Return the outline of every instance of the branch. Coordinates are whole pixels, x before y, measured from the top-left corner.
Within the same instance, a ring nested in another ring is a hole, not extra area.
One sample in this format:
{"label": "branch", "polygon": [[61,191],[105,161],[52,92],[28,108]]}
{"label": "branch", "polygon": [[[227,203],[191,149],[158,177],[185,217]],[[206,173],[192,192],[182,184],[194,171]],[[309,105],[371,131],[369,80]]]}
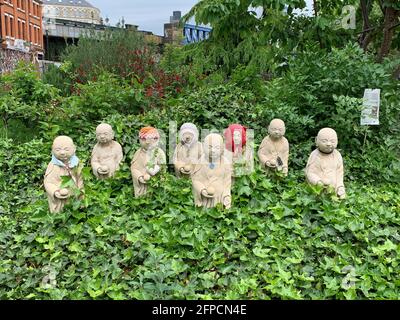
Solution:
{"label": "branch", "polygon": [[318,5],[317,0],[313,0],[313,6],[315,17],[318,17],[319,9]]}
{"label": "branch", "polygon": [[369,27],[369,16],[368,7],[367,9],[368,3],[367,5],[366,0],[360,0],[361,10],[362,8],[362,14],[364,22],[364,26],[367,30]]}
{"label": "branch", "polygon": [[380,0],[378,3],[381,10],[384,16],[385,16],[386,12],[384,7],[384,3],[383,0]]}
{"label": "branch", "polygon": [[377,28],[378,27],[371,27],[369,28],[357,33],[358,34],[363,34],[373,30]]}
{"label": "branch", "polygon": [[398,23],[394,25],[389,28],[389,30],[391,30],[399,26],[400,26],[400,23]]}
{"label": "branch", "polygon": [[360,3],[363,20],[363,27],[364,31],[358,34],[362,34],[361,35],[359,38],[359,42],[360,46],[365,47],[364,43],[365,43],[366,38],[368,38],[368,32],[371,30],[369,20],[369,12],[367,6],[368,6],[367,1],[368,0],[360,0]]}

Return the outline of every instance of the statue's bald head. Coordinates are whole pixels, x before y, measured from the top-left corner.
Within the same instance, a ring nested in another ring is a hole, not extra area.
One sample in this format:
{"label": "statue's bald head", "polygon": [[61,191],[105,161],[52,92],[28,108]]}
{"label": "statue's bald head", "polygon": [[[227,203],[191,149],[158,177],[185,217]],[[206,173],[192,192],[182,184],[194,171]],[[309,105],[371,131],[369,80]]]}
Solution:
{"label": "statue's bald head", "polygon": [[319,150],[324,153],[329,153],[333,152],[333,150],[337,148],[338,140],[337,134],[336,131],[330,128],[324,128],[319,131],[316,139],[316,143]]}
{"label": "statue's bald head", "polygon": [[55,156],[61,161],[65,161],[69,159],[75,154],[76,148],[73,141],[70,137],[66,136],[59,136],[54,139],[52,147],[52,151]]}
{"label": "statue's bald head", "polygon": [[279,139],[285,135],[285,132],[286,130],[284,121],[280,119],[273,119],[270,123],[268,129],[269,135],[274,139]]}
{"label": "statue's bald head", "polygon": [[99,125],[98,125],[96,129],[96,136],[99,143],[107,143],[114,139],[114,132],[110,124],[103,123]]}
{"label": "statue's bald head", "polygon": [[204,140],[204,151],[207,157],[211,158],[213,160],[220,158],[223,152],[224,146],[224,142],[223,138],[220,134],[212,133],[208,135],[207,135]]}
{"label": "statue's bald head", "polygon": [[60,146],[58,145],[65,146],[74,146],[73,140],[70,137],[66,136],[59,136],[55,138],[53,142],[53,147],[56,146]]}
{"label": "statue's bald head", "polygon": [[106,123],[101,123],[103,124],[98,125],[96,129],[96,133],[99,132],[107,131],[109,132],[113,132],[113,130],[111,126],[112,125],[110,125]]}

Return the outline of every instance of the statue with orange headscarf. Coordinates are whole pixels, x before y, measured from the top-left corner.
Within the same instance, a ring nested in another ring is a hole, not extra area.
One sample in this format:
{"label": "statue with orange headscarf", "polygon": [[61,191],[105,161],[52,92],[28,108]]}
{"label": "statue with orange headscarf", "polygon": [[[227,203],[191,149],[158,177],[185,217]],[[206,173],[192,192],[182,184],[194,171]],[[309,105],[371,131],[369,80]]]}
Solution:
{"label": "statue with orange headscarf", "polygon": [[275,119],[270,122],[268,129],[269,135],[264,138],[259,148],[258,154],[261,165],[264,170],[265,168],[267,173],[276,171],[281,172],[285,175],[289,174],[288,173],[289,145],[288,140],[284,137],[286,129],[285,124],[281,119]]}
{"label": "statue with orange headscarf", "polygon": [[249,138],[248,140],[247,128],[239,124],[232,124],[224,131],[225,143],[225,154],[230,161],[233,165],[233,176],[236,177],[244,175],[250,175],[254,170],[254,157],[253,146]]}
{"label": "statue with orange headscarf", "polygon": [[166,156],[163,150],[159,146],[160,135],[157,129],[150,127],[143,127],[139,133],[139,138],[141,147],[136,152],[131,162],[131,172],[133,181],[135,197],[139,197],[144,196],[147,192],[148,182],[160,172],[162,166],[166,164]]}

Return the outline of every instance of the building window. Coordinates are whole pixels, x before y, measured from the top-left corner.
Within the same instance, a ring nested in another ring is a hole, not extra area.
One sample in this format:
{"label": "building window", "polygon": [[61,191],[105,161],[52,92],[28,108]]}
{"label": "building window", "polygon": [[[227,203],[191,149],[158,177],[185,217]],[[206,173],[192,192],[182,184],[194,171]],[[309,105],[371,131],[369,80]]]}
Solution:
{"label": "building window", "polygon": [[35,2],[33,2],[33,7],[32,11],[34,16],[38,17],[39,15],[39,4]]}
{"label": "building window", "polygon": [[22,38],[25,40],[27,40],[26,33],[26,23],[24,22],[22,22]]}
{"label": "building window", "polygon": [[24,39],[24,40],[26,39],[26,35],[25,28],[26,25],[24,21],[20,19],[18,19],[17,28],[18,26],[18,33],[17,37],[20,39]]}
{"label": "building window", "polygon": [[10,35],[11,37],[15,37],[14,22],[14,18],[10,16],[9,18],[10,20]]}
{"label": "building window", "polygon": [[10,35],[9,26],[9,19],[8,15],[5,15],[5,32],[6,36],[9,36]]}

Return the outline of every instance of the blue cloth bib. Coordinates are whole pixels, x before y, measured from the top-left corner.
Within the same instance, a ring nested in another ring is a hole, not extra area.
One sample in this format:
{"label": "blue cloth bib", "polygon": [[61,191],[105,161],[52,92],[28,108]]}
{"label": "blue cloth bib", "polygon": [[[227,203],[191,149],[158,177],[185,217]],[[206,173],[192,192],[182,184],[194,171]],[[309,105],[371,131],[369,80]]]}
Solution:
{"label": "blue cloth bib", "polygon": [[[69,160],[69,167],[72,168],[73,168],[79,165],[79,158],[75,155],[73,155]],[[56,165],[60,167],[66,167],[64,163],[58,159],[56,158],[54,154],[52,154],[52,158],[51,162]]]}

